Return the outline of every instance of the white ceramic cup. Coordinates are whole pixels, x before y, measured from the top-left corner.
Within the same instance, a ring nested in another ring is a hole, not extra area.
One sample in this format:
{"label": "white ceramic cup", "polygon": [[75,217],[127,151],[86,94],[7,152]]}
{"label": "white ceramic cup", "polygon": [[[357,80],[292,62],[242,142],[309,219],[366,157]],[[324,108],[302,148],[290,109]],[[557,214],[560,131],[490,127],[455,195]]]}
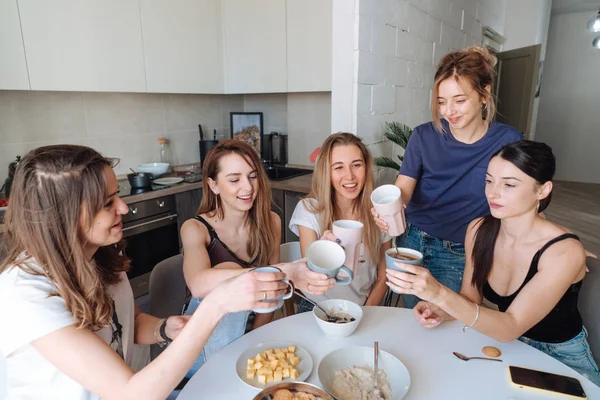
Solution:
{"label": "white ceramic cup", "polygon": [[393,236],[398,236],[404,233],[406,225],[400,189],[395,185],[391,185],[383,185],[374,190],[371,195],[371,200],[374,206],[375,211],[379,214],[380,218],[386,222],[389,226],[388,233]]}
{"label": "white ceramic cup", "polygon": [[353,271],[356,271],[356,267],[359,261],[361,244],[362,244],[363,230],[364,226],[361,222],[352,220],[339,220],[332,223],[332,232],[340,241],[346,255],[345,265]]}

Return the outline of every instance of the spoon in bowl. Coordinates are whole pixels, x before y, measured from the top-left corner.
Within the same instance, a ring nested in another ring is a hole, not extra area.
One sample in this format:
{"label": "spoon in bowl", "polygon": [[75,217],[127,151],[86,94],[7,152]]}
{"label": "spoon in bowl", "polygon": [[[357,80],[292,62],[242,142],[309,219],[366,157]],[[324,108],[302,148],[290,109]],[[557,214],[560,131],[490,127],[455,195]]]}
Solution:
{"label": "spoon in bowl", "polygon": [[323,308],[316,303],[297,291],[294,291],[295,294],[300,297],[307,301],[318,308],[324,313],[327,318],[328,322],[336,323],[341,322],[352,322],[356,320],[353,317],[349,319],[342,317],[332,316],[327,313]]}

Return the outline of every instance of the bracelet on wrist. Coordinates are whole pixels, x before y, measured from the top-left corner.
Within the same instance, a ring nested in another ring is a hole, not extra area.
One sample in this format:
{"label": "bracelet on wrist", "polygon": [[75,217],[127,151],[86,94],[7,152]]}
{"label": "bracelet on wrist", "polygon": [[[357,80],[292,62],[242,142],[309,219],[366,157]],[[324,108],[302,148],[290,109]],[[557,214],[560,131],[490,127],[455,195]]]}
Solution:
{"label": "bracelet on wrist", "polygon": [[464,324],[462,329],[464,333],[465,332],[469,329],[473,327],[476,323],[479,317],[480,313],[480,306],[476,303],[474,303],[476,307],[476,314],[475,318],[471,324],[472,325],[466,326],[468,325]]}

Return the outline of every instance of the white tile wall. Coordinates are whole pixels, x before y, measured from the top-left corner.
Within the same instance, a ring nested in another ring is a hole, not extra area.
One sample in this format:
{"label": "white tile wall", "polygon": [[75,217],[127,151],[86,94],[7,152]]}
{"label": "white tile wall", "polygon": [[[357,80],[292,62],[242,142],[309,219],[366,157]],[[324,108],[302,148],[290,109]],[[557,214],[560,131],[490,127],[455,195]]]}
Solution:
{"label": "white tile wall", "polygon": [[230,138],[230,111],[262,111],[264,118],[264,134],[275,131],[289,134],[289,162],[294,164],[309,165],[308,155],[330,134],[331,118],[331,92],[252,95],[207,95],[55,92],[0,91],[0,187],[7,174],[8,163],[18,155],[23,155],[34,148],[45,145],[61,143],[87,145],[108,156],[122,158],[116,170],[118,174],[128,173],[130,167],[135,169],[138,164],[157,160],[159,150],[158,137],[168,137],[174,164],[181,164],[199,161],[198,146],[198,124],[202,124],[206,138],[212,138],[214,128],[219,139]]}
{"label": "white tile wall", "polygon": [[[430,99],[435,67],[445,53],[473,44],[480,44],[482,39],[481,27],[486,25],[503,34],[506,11],[506,0],[355,0],[355,26],[359,28],[355,54],[358,58],[358,70],[355,76],[356,109],[354,113],[358,133],[367,143],[375,156],[388,149],[396,155],[403,150],[384,144],[382,135],[385,121],[399,121],[414,126],[430,120]],[[380,182],[391,183],[395,178],[395,171],[377,171]]]}

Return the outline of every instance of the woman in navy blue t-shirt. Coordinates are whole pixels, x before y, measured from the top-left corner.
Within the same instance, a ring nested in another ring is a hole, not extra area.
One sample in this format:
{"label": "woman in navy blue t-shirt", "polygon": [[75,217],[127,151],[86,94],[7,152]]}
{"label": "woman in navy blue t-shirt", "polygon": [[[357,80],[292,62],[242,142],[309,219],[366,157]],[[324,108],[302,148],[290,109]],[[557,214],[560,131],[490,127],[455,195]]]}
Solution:
{"label": "woman in navy blue t-shirt", "polygon": [[[460,291],[465,263],[464,239],[468,225],[473,219],[489,214],[489,210],[484,192],[486,168],[492,155],[506,144],[521,140],[521,134],[513,127],[494,121],[496,109],[492,87],[494,81],[496,58],[484,47],[472,46],[443,56],[436,73],[432,93],[432,107],[433,121],[416,127],[409,141],[399,173],[395,184],[401,189],[403,203],[407,205],[406,214],[408,225],[405,233],[397,238],[397,246],[419,250],[424,255],[423,264],[437,280],[455,292]],[[405,307],[412,309],[419,299],[411,294],[403,297]],[[383,231],[387,231],[387,227],[373,210],[376,220]]]}

